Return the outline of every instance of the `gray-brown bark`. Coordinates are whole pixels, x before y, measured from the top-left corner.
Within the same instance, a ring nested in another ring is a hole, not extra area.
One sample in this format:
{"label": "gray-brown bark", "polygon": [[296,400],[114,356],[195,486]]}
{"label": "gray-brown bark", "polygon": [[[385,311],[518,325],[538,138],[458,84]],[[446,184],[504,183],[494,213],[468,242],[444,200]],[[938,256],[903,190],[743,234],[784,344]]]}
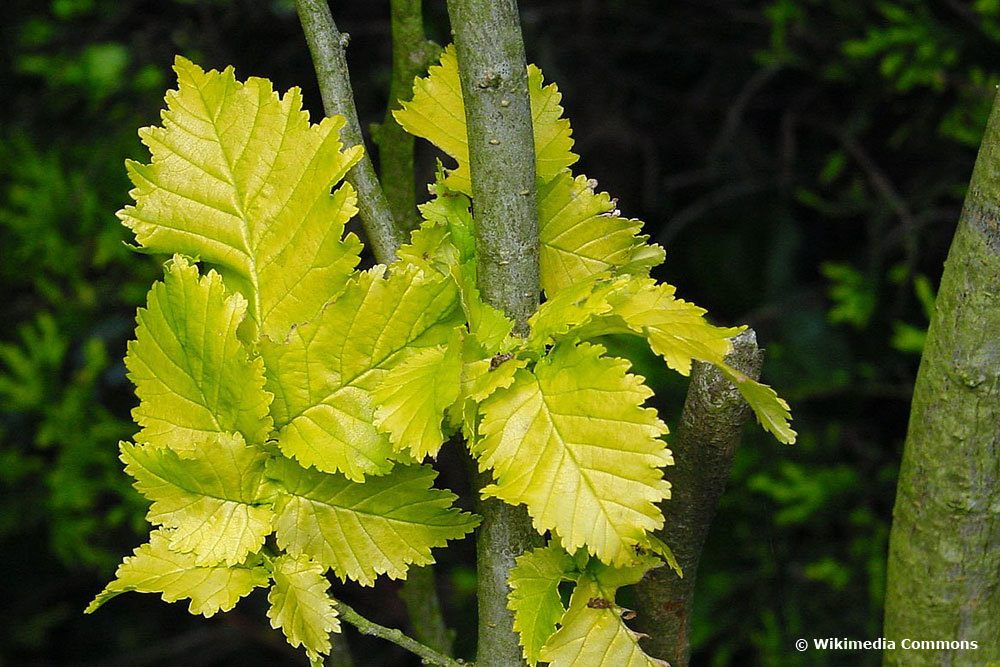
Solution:
{"label": "gray-brown bark", "polygon": [[[339,114],[345,117],[347,123],[342,130],[342,140],[345,146],[365,145],[357,115],[345,52],[349,39],[347,35],[338,31],[326,0],[296,0],[296,7],[314,64],[326,114],[330,116]],[[346,178],[358,192],[358,206],[368,243],[378,262],[387,264],[394,260],[402,235],[395,223],[387,201],[375,173],[367,149],[362,158],[348,173]]]}
{"label": "gray-brown bark", "polygon": [[[527,319],[537,307],[539,298],[538,233],[535,181],[535,157],[524,48],[515,0],[449,0],[448,8],[457,48],[461,83],[467,121],[476,230],[479,287],[484,299],[516,320],[516,333],[527,332]],[[477,664],[487,667],[506,667],[523,664],[522,654],[507,605],[508,579],[516,557],[536,542],[537,536],[523,507],[513,507],[493,499],[480,501],[476,507],[483,520],[477,535],[478,600],[479,620]],[[489,481],[482,475],[474,475],[477,489]]]}
{"label": "gray-brown bark", "polygon": [[[665,470],[672,485],[672,497],[661,505],[665,518],[665,527],[656,533],[672,550],[684,574],[681,579],[669,568],[653,569],[637,586],[637,627],[650,636],[643,642],[648,654],[665,659],[674,667],[687,667],[690,656],[689,639],[698,564],[707,534],[729,475],[734,454],[749,413],[749,407],[732,383],[712,365],[696,362],[673,447],[675,465]],[[730,365],[755,379],[760,376],[762,357],[754,332],[748,329],[734,339],[732,352],[726,358]]]}
{"label": "gray-brown bark", "polygon": [[[1000,506],[1000,100],[998,96],[980,150],[959,224],[947,259],[917,379],[899,479],[889,551],[884,637],[897,643],[895,650],[884,652],[886,665],[985,665],[1000,660]],[[902,641],[978,642],[978,649],[944,647],[914,650],[903,647]]]}
{"label": "gray-brown bark", "polygon": [[448,7],[456,43],[467,124],[476,226],[476,243],[480,287],[485,301],[503,310],[516,321],[516,331],[525,333],[528,318],[537,307],[539,299],[539,245],[536,198],[534,142],[524,49],[515,0],[449,0]]}

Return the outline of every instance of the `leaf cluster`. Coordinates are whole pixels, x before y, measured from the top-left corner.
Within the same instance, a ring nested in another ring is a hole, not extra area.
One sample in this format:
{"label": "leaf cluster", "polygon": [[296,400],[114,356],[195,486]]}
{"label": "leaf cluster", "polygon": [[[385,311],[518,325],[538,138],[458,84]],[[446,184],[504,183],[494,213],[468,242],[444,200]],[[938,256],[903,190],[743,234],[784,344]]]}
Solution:
{"label": "leaf cluster", "polygon": [[[311,124],[295,88],[280,97],[264,79],[237,80],[232,70],[206,72],[178,57],[178,89],[169,92],[162,125],[139,132],[153,160],[128,163],[135,203],[118,214],[143,252],[173,255],[140,312],[125,362],[141,403],[132,413],[141,431],[121,448],[121,458],[139,491],[152,502],[147,518],[156,528],[89,609],[124,591],[158,592],[168,601],[190,599],[189,611],[207,616],[230,609],[255,587],[269,587],[270,622],[314,659],[330,650],[329,633],[340,628],[325,573],[371,586],[380,574],[403,579],[409,566],[434,562],[430,550],[473,530],[478,519],[453,507],[454,494],[432,488],[435,471],[424,462],[458,433],[491,481],[480,493],[526,508],[538,532],[552,537],[545,550],[524,555],[512,580],[512,598],[527,659],[562,664],[658,664],[642,652],[614,602],[616,588],[633,583],[670,553],[652,534],[665,521],[659,506],[671,493],[662,468],[672,463],[664,424],[646,403],[652,393],[626,360],[608,355],[600,338],[612,334],[640,337],[672,369],[687,376],[694,360],[715,364],[736,384],[764,427],[782,442],[794,442],[787,405],[773,391],[725,364],[731,338],[743,329],[710,325],[702,308],[676,297],[676,289],[647,277],[665,253],[638,234],[642,223],[621,217],[610,196],[568,168],[576,161],[558,90],[532,66],[528,76],[536,143],[543,302],[520,338],[505,315],[482,300],[478,288],[467,140],[455,52],[450,46],[395,116],[407,131],[430,140],[458,162],[439,172],[418,228],[393,265],[357,271],[362,245],[344,226],[357,210],[355,192],[342,178],[360,156],[360,148],[344,149],[339,139],[342,117]],[[562,608],[557,588],[563,579],[576,582],[567,610]]]}

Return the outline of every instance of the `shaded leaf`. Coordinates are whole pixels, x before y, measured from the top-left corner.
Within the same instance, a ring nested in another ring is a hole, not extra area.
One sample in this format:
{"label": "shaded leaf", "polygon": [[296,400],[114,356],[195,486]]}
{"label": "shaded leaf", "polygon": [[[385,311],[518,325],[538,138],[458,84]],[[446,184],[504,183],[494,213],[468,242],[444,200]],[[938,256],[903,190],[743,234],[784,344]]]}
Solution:
{"label": "shaded leaf", "polygon": [[267,387],[276,395],[272,409],[279,432],[278,444],[282,452],[303,464],[327,472],[339,472],[359,482],[367,475],[387,473],[392,467],[393,449],[386,434],[376,428],[374,389],[383,385],[389,369],[420,350],[445,343],[458,321],[457,292],[451,278],[426,274],[417,267],[399,266],[386,278],[384,266],[379,266],[354,278],[339,297],[326,307],[314,321],[294,329],[285,342],[262,341],[261,351],[267,366]]}
{"label": "shaded leaf", "polygon": [[216,438],[219,433],[238,432],[250,443],[259,444],[266,440],[272,428],[268,407],[272,397],[264,388],[264,368],[260,359],[251,358],[237,336],[237,329],[245,317],[247,302],[241,295],[227,292],[218,273],[211,271],[200,277],[197,268],[179,255],[166,265],[164,280],[153,285],[145,308],[138,309],[136,340],[130,341],[125,362],[141,403],[132,413],[142,429],[135,440],[186,452],[195,451],[200,443]]}
{"label": "shaded leaf", "polygon": [[478,523],[478,518],[452,507],[456,497],[449,492],[431,488],[437,472],[426,466],[399,466],[387,475],[369,478],[363,483],[356,483],[342,476],[305,469],[286,459],[276,459],[268,464],[268,474],[285,488],[276,503],[276,535],[279,546],[293,554],[305,554],[336,573],[342,579],[350,579],[370,586],[381,573],[396,579],[405,578],[408,565],[425,565],[434,562],[430,550],[469,533]]}

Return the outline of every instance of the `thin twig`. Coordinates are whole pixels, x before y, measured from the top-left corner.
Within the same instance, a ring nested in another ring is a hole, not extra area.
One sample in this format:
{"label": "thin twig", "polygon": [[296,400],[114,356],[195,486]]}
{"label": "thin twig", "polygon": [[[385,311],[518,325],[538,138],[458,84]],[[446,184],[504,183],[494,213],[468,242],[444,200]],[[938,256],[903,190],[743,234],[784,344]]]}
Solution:
{"label": "thin twig", "polygon": [[775,186],[774,181],[767,179],[757,180],[739,181],[730,186],[717,188],[703,197],[698,199],[670,219],[656,238],[656,243],[667,246],[691,223],[701,218],[707,213],[713,209],[737,199],[764,191]]}
{"label": "thin twig", "polygon": [[899,219],[902,224],[904,232],[903,245],[908,268],[912,270],[917,260],[917,224],[913,214],[905,199],[899,192],[887,175],[854,137],[840,128],[833,128],[832,131],[844,148],[854,159],[865,173],[872,186],[882,197]]}
{"label": "thin twig", "polygon": [[441,667],[469,667],[470,663],[444,655],[409,637],[397,629],[385,627],[363,617],[348,605],[340,601],[336,601],[335,605],[339,618],[357,628],[361,633],[390,641],[422,658],[425,664],[437,665]]}
{"label": "thin twig", "polygon": [[[326,0],[296,0],[296,7],[314,64],[326,114],[345,116],[346,124],[342,131],[342,140],[346,146],[365,145],[357,115],[345,52],[350,37],[345,33],[339,33]],[[378,262],[387,264],[393,261],[402,237],[374,171],[368,151],[346,176],[358,193],[358,207],[368,242]]]}

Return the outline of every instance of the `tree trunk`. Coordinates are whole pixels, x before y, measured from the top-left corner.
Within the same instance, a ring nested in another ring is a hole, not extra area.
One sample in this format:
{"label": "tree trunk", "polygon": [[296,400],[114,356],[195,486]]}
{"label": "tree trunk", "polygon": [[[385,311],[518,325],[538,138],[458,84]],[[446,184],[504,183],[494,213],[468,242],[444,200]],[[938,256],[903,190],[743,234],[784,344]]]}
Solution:
{"label": "tree trunk", "polygon": [[[998,96],[980,150],[959,224],[948,256],[915,387],[908,433],[900,472],[889,551],[884,637],[897,643],[895,649],[884,652],[886,665],[984,665],[1000,660],[1000,474],[1000,226],[1000,100]],[[908,650],[903,641],[956,642],[952,645]],[[957,647],[963,642],[977,642],[978,649]]]}

